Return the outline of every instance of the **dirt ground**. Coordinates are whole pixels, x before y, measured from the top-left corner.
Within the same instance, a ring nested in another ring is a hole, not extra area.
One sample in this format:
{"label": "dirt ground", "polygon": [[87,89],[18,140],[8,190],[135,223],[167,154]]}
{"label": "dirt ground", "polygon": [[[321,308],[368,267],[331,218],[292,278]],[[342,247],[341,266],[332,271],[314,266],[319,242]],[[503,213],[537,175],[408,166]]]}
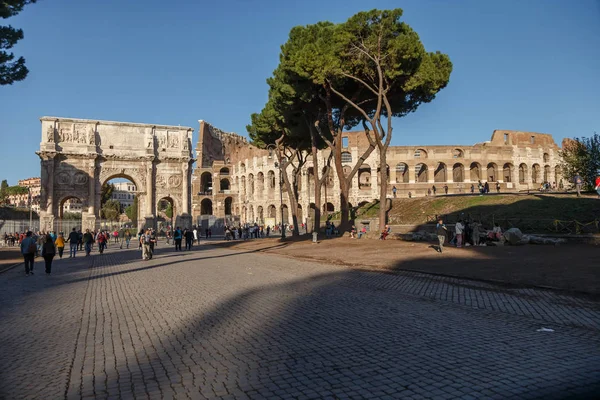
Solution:
{"label": "dirt ground", "polygon": [[275,238],[225,242],[221,241],[214,244],[250,251],[259,251],[310,260],[325,261],[350,267],[382,270],[390,272],[402,270],[415,271],[480,280],[493,281],[514,286],[526,287],[531,286],[546,287],[600,296],[600,265],[598,261],[600,247],[589,245],[538,246],[534,245],[494,247],[472,247],[462,248],[446,247],[443,254],[437,253],[430,242],[408,242],[397,240],[388,240],[352,239],[346,237],[322,240],[317,245],[308,240],[290,240],[283,242]]}

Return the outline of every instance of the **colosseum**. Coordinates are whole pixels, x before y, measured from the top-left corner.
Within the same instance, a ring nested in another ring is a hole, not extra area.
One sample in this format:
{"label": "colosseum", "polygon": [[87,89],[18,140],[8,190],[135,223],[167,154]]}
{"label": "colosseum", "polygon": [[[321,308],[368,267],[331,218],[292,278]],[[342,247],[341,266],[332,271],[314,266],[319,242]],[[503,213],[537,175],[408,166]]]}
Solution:
{"label": "colosseum", "polygon": [[[472,145],[416,146],[389,146],[387,158],[389,195],[395,186],[397,197],[424,196],[434,185],[441,192],[446,185],[450,194],[469,193],[472,185],[479,181],[492,183],[493,190],[499,182],[501,192],[513,192],[537,189],[544,182],[559,184],[561,180],[559,148],[550,134],[495,129],[490,140]],[[275,157],[266,150],[258,148],[239,135],[224,132],[200,120],[199,135],[196,151],[197,163],[192,178],[192,213],[195,223],[204,228],[212,227],[219,231],[223,225],[234,222],[272,225],[280,223],[281,219],[287,224],[291,223],[291,214],[288,210],[289,200],[284,189],[282,199],[279,188],[280,174]],[[375,149],[364,162],[353,179],[349,200],[351,206],[379,199],[379,174],[378,153]],[[310,156],[302,171],[299,186],[299,205],[298,220],[310,224],[310,213],[305,212],[315,206],[312,160]],[[346,132],[343,136],[343,164],[349,169],[369,145],[363,132]],[[340,207],[338,176],[333,172],[321,192],[322,209],[324,214],[336,212]],[[319,157],[324,161],[330,150],[321,150]]]}

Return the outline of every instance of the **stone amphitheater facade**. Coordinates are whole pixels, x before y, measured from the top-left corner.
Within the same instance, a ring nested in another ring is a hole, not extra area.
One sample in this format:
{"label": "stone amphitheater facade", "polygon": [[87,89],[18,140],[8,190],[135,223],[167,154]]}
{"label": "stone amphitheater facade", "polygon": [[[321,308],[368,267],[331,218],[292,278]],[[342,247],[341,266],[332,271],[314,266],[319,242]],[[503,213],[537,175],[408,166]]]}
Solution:
{"label": "stone amphitheater facade", "polygon": [[[489,182],[492,191],[499,182],[501,192],[513,192],[538,189],[543,182],[559,184],[561,178],[559,148],[550,134],[495,129],[490,140],[472,145],[416,146],[392,146],[387,150],[389,197],[394,186],[397,190],[397,197],[425,196],[434,185],[440,194],[447,185],[449,194],[469,193],[472,184],[477,185],[478,181]],[[223,224],[234,222],[249,223],[257,222],[272,225],[281,221],[281,207],[284,223],[291,223],[291,215],[288,211],[289,201],[285,192],[281,201],[279,186],[280,172],[276,165],[276,158],[269,155],[268,151],[258,148],[239,135],[224,132],[200,120],[199,137],[196,149],[197,162],[192,178],[192,215],[196,223],[204,227],[220,228]],[[353,179],[349,200],[352,207],[379,198],[379,155],[376,149],[364,162]],[[301,174],[299,197],[299,221],[307,222],[308,212],[314,205],[314,186],[312,162],[310,156]],[[350,170],[369,144],[363,132],[346,132],[344,136],[343,165]],[[322,213],[331,213],[340,210],[339,185],[337,175],[334,171],[322,191]],[[321,166],[330,150],[322,150],[319,155]]]}

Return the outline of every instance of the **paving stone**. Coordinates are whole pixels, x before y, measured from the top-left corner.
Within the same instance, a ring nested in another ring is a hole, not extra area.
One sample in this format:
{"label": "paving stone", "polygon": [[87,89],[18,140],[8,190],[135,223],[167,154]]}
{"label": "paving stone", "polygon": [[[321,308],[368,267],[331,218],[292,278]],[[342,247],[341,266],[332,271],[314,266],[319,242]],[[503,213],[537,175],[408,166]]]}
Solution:
{"label": "paving stone", "polygon": [[[335,266],[201,245],[191,252],[175,253],[172,249],[159,246],[153,260],[142,262],[138,252],[110,248],[102,255],[55,261],[52,277],[37,275],[27,278],[13,270],[0,274],[0,398],[134,398],[328,398],[489,398],[584,397],[600,392],[600,305],[596,300],[540,289],[509,289],[485,283],[414,273],[393,275],[349,270]],[[536,332],[541,326],[554,328],[554,332]],[[34,373],[35,385],[23,381]]]}

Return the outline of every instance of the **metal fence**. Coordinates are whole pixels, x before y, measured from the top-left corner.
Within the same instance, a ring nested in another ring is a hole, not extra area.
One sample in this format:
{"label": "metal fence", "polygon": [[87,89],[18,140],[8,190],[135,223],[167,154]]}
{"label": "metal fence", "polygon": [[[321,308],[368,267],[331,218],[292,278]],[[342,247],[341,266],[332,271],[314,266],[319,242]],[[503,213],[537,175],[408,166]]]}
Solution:
{"label": "metal fence", "polygon": [[6,233],[25,232],[29,230],[35,231],[39,231],[40,224],[39,220],[32,220],[30,225],[29,219],[24,219],[20,220],[0,220],[0,234],[3,235]]}

